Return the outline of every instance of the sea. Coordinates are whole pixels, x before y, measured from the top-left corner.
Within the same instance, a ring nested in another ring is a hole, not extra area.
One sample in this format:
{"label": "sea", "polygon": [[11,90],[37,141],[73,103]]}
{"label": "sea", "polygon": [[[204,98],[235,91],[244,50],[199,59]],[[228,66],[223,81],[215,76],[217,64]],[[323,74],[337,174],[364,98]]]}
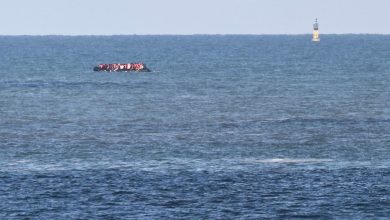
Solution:
{"label": "sea", "polygon": [[[131,35],[127,36],[0,36],[0,219],[305,219],[390,219],[390,35],[322,35],[319,43],[311,42],[311,35],[224,35],[152,36]],[[151,73],[119,72],[93,72],[93,67],[101,63],[125,63],[143,62],[151,69]]]}

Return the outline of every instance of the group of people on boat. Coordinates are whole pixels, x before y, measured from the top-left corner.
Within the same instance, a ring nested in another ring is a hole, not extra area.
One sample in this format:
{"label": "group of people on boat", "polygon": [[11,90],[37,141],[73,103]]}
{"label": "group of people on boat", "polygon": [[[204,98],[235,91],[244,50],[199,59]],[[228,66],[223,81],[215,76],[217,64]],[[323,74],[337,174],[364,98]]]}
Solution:
{"label": "group of people on boat", "polygon": [[100,64],[96,67],[93,69],[96,71],[111,71],[109,72],[118,71],[149,71],[148,68],[146,68],[145,64],[141,63],[133,63],[121,64],[117,63],[119,64]]}

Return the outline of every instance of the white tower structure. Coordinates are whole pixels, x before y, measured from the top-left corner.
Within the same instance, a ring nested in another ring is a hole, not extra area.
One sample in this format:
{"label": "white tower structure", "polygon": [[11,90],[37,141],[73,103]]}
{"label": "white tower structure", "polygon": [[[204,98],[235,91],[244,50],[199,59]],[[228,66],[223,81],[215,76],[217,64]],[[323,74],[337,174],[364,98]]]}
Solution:
{"label": "white tower structure", "polygon": [[318,20],[316,19],[314,24],[313,25],[313,36],[312,41],[314,42],[318,42],[320,41],[319,32],[319,27]]}

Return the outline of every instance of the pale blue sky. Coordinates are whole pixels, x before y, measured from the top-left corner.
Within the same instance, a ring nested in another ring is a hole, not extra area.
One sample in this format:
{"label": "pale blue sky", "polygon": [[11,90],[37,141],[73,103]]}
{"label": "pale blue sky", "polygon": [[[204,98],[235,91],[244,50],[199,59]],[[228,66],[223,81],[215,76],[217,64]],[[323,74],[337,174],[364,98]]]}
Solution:
{"label": "pale blue sky", "polygon": [[373,33],[390,34],[390,0],[141,0],[137,1],[133,0],[1,0],[0,27],[0,35],[45,35],[49,34],[80,35],[153,34],[303,34],[310,33],[314,19],[318,16],[321,33]]}

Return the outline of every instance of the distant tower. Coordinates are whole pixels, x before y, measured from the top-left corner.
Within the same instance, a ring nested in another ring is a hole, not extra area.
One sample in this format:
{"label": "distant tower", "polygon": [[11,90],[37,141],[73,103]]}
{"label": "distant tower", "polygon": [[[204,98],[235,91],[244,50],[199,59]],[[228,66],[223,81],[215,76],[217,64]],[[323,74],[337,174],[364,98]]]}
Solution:
{"label": "distant tower", "polygon": [[319,32],[319,27],[318,20],[316,19],[314,24],[313,27],[313,36],[312,41],[314,42],[318,42],[320,41]]}

